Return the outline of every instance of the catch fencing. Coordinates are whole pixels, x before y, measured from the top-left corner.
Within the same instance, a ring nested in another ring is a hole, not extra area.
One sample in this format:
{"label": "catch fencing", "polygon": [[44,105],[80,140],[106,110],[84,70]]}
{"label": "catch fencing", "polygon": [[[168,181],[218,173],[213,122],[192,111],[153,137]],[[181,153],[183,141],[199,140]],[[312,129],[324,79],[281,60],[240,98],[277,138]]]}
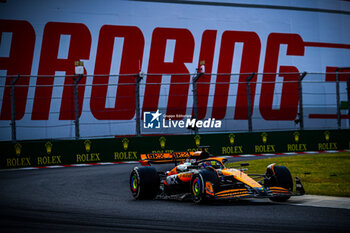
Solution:
{"label": "catch fencing", "polygon": [[[333,73],[260,73],[238,74],[210,74],[204,73],[182,74],[129,74],[125,75],[29,76],[21,75],[0,77],[1,114],[0,119],[1,141],[13,141],[31,139],[71,139],[124,136],[134,135],[139,136],[157,134],[190,134],[269,131],[277,130],[338,129],[348,129],[350,124],[350,74],[338,69]],[[221,127],[174,127],[171,123],[185,118],[206,121],[211,120],[221,121]],[[168,127],[146,128],[144,114],[157,112],[163,113],[161,117]]]}

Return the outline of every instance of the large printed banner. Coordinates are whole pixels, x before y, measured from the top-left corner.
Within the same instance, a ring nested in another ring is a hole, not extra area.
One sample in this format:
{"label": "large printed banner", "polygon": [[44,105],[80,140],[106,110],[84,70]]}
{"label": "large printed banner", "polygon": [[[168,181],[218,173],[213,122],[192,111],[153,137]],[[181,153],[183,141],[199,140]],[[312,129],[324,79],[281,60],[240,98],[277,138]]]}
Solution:
{"label": "large printed banner", "polygon": [[315,151],[337,150],[350,149],[350,130],[328,130],[324,131],[295,131],[273,132],[245,133],[215,134],[189,135],[156,136],[142,137],[124,137],[112,139],[97,139],[57,141],[52,140],[38,141],[36,142],[26,141],[14,143],[4,142],[0,142],[0,169],[9,168],[34,167],[50,166],[72,164],[101,163],[99,162],[114,162],[139,160],[142,153],[155,153],[187,151],[197,151],[199,146],[210,146],[209,152],[216,156],[224,156],[250,154]]}
{"label": "large printed banner", "polygon": [[[140,71],[149,74],[141,81],[140,94],[141,113],[162,111],[162,115],[175,116],[173,120],[181,120],[184,116],[193,114],[193,103],[191,81],[191,73],[204,64],[205,74],[198,81],[198,120],[216,119],[222,123],[220,127],[212,127],[201,132],[224,132],[247,129],[246,123],[248,110],[246,79],[252,72],[266,74],[253,76],[251,87],[252,114],[256,130],[275,129],[297,129],[296,121],[298,110],[298,73],[306,71],[313,74],[308,74],[304,80],[305,128],[335,128],[336,124],[335,74],[324,72],[335,72],[338,67],[350,67],[350,3],[345,1],[322,1],[294,2],[283,0],[277,3],[269,1],[258,1],[259,5],[249,4],[244,1],[184,1],[125,1],[107,0],[102,2],[94,1],[38,1],[12,0],[0,2],[0,125],[0,140],[11,140],[11,106],[10,85],[14,79],[10,75],[20,76],[15,89],[17,132],[18,139],[74,138],[73,78],[75,61],[84,61],[86,75],[79,83],[79,113],[82,137],[124,135],[135,135],[135,77]],[[340,74],[341,102],[346,100],[345,83],[347,76]],[[157,133],[167,134],[193,132],[173,127]],[[347,126],[346,117],[344,113],[342,125]],[[230,73],[243,73],[240,75],[226,75]]]}

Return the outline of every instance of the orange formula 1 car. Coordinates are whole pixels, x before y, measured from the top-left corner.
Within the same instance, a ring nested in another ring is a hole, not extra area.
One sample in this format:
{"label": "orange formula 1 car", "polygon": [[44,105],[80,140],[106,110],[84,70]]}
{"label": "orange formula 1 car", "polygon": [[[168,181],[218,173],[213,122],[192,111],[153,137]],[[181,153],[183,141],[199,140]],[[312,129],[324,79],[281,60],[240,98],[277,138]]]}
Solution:
{"label": "orange formula 1 car", "polygon": [[[293,192],[293,180],[290,171],[285,167],[272,164],[267,167],[265,175],[245,174],[243,167],[250,165],[244,162],[238,168],[226,168],[225,165],[228,161],[230,157],[211,157],[206,151],[199,151],[197,152],[178,152],[166,153],[142,154],[140,160],[142,167],[136,167],[131,171],[130,180],[130,187],[132,194],[135,199],[152,199],[156,198],[165,199],[186,199],[191,198],[196,203],[208,202],[219,199],[261,198],[268,198],[274,201],[286,201],[292,196],[299,195],[303,195],[305,192],[299,178],[295,176],[296,184],[296,193]],[[157,171],[154,166],[150,166],[157,163],[175,163],[175,166],[170,171],[162,172]]]}

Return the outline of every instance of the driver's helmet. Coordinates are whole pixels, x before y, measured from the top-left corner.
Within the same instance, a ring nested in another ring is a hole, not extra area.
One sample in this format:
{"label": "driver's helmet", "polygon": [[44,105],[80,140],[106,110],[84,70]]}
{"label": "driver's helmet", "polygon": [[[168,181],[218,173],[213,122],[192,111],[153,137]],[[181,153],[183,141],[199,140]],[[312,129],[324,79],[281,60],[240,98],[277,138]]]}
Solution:
{"label": "driver's helmet", "polygon": [[203,168],[213,167],[211,163],[209,161],[205,161],[202,165]]}

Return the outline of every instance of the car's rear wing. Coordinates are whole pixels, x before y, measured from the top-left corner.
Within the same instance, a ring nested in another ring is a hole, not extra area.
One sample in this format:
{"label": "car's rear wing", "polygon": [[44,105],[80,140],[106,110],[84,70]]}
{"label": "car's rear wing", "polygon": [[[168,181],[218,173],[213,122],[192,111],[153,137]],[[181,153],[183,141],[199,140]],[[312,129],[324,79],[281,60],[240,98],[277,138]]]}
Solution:
{"label": "car's rear wing", "polygon": [[157,153],[141,154],[140,156],[141,158],[140,163],[144,166],[149,166],[151,162],[152,163],[175,163],[176,166],[178,162],[182,162],[186,159],[190,157],[199,157],[201,153],[201,151],[194,152],[186,151],[184,152],[177,152],[161,153]]}

